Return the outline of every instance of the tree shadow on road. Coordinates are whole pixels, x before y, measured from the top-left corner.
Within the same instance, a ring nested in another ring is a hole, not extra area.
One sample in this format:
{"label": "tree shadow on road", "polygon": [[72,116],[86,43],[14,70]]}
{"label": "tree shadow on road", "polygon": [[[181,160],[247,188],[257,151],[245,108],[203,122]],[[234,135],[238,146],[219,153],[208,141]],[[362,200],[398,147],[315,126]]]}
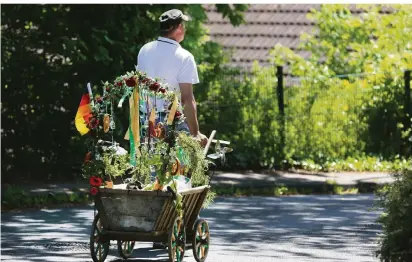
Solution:
{"label": "tree shadow on road", "polygon": [[[276,250],[279,256],[304,257],[315,259],[329,259],[329,261],[349,261],[343,256],[349,251],[351,257],[356,256],[370,261],[372,257],[380,227],[374,223],[380,212],[376,210],[372,210],[374,201],[372,195],[358,195],[338,196],[296,196],[275,198],[271,197],[227,198],[223,199],[201,214],[211,222],[211,236],[219,239],[219,245],[225,245],[226,249],[255,256],[253,250]],[[332,255],[340,253],[342,259],[335,256],[327,258],[328,254]],[[323,255],[319,256],[311,250],[319,250]]]}
{"label": "tree shadow on road", "polygon": [[[211,233],[211,245],[210,254],[226,257],[230,256],[259,257],[271,259],[279,259],[283,257],[294,258],[323,259],[331,261],[348,261],[345,257],[345,253],[358,257],[358,261],[371,261],[376,241],[376,234],[380,232],[380,227],[373,223],[380,212],[372,209],[373,195],[351,195],[349,196],[302,196],[278,197],[218,198],[211,207],[201,212],[201,217],[209,221]],[[93,218],[93,207],[44,210],[25,212],[8,212],[2,214],[1,236],[2,260],[9,261],[91,261],[89,246],[89,235]],[[149,244],[141,245],[137,242],[135,251],[129,261],[167,261],[167,250],[152,250]],[[124,261],[118,257],[116,242],[112,240],[107,261],[115,262]],[[184,257],[193,256],[189,246]]]}

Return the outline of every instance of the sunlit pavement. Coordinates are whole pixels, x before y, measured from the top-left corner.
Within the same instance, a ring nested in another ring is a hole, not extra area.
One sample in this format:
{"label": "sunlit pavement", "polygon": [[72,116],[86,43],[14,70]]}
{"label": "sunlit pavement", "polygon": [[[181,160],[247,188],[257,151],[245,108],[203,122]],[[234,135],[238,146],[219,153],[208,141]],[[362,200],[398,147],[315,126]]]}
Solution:
{"label": "sunlit pavement", "polygon": [[[374,195],[361,195],[339,196],[327,196],[257,197],[227,198],[219,198],[206,210],[202,211],[201,216],[210,223],[211,237],[211,245],[207,261],[219,262],[236,261],[320,261],[324,262],[339,261],[378,261],[374,255],[377,245],[377,236],[381,229],[375,221],[380,212],[373,209]],[[1,234],[1,261],[91,261],[88,242],[93,216],[93,207],[16,212],[2,213]],[[167,261],[167,250],[150,250],[151,243],[137,243],[133,255],[128,261]],[[124,261],[118,257],[116,242],[112,240],[109,254],[106,261]],[[191,249],[187,249],[184,261],[195,262]]]}

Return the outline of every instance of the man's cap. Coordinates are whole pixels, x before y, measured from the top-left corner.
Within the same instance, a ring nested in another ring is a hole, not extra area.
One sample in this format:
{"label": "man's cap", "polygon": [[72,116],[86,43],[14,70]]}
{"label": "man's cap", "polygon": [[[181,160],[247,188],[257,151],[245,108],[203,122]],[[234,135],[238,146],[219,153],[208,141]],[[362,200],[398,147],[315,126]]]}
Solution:
{"label": "man's cap", "polygon": [[173,10],[169,10],[162,14],[159,19],[161,23],[172,21],[179,19],[181,19],[185,21],[189,21],[191,19],[186,15],[182,13],[183,12],[177,9],[171,9]]}

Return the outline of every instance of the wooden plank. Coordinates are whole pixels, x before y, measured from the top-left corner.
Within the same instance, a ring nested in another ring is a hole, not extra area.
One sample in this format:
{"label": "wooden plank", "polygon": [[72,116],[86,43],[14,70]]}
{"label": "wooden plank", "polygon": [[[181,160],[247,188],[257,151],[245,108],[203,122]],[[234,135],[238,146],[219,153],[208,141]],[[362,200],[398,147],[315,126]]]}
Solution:
{"label": "wooden plank", "polygon": [[170,199],[165,203],[167,203],[163,213],[162,212],[161,218],[158,229],[160,231],[165,231],[166,225],[168,221],[167,222],[167,218],[170,212],[172,212],[173,201],[174,200]]}
{"label": "wooden plank", "polygon": [[174,220],[175,220],[177,216],[177,212],[173,203],[172,204],[172,210],[167,218],[167,222],[165,226],[165,230],[167,233],[172,226],[173,226]]}
{"label": "wooden plank", "polygon": [[187,213],[187,211],[191,204],[191,202],[193,202],[194,195],[192,193],[191,195],[187,195],[185,196],[186,198],[184,202],[183,201],[184,214],[184,218],[185,224],[187,223],[186,219],[188,218]]}
{"label": "wooden plank", "polygon": [[199,193],[203,192],[206,188],[208,189],[211,187],[207,186],[200,186],[202,187],[197,187],[189,189],[186,189],[178,192],[183,196],[183,195]]}
{"label": "wooden plank", "polygon": [[188,213],[185,216],[185,226],[187,227],[189,221],[193,211],[194,207],[198,200],[199,196],[199,194],[193,194],[192,197],[191,201],[190,201],[188,206],[186,210],[185,209],[185,213]]}
{"label": "wooden plank", "polygon": [[168,206],[168,202],[171,200],[169,198],[169,200],[164,202],[164,204],[162,208],[161,214],[157,219],[153,230],[156,231],[160,230],[160,225],[163,221],[163,218],[165,214],[166,210]]}
{"label": "wooden plank", "polygon": [[194,224],[197,219],[197,217],[203,205],[204,201],[206,198],[208,191],[209,188],[208,188],[200,194],[199,195],[199,199],[198,197],[197,203],[194,204],[194,208],[191,213],[186,225],[188,231],[191,231]]}

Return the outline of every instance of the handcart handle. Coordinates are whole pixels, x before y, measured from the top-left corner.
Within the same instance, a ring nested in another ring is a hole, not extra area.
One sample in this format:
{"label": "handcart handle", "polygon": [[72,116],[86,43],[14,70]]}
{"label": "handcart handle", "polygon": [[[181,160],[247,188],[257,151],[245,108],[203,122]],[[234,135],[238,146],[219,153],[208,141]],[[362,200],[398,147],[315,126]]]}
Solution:
{"label": "handcart handle", "polygon": [[210,145],[211,144],[214,137],[216,133],[216,130],[213,130],[211,133],[211,134],[206,145],[204,149],[204,156],[206,156],[209,149]]}

